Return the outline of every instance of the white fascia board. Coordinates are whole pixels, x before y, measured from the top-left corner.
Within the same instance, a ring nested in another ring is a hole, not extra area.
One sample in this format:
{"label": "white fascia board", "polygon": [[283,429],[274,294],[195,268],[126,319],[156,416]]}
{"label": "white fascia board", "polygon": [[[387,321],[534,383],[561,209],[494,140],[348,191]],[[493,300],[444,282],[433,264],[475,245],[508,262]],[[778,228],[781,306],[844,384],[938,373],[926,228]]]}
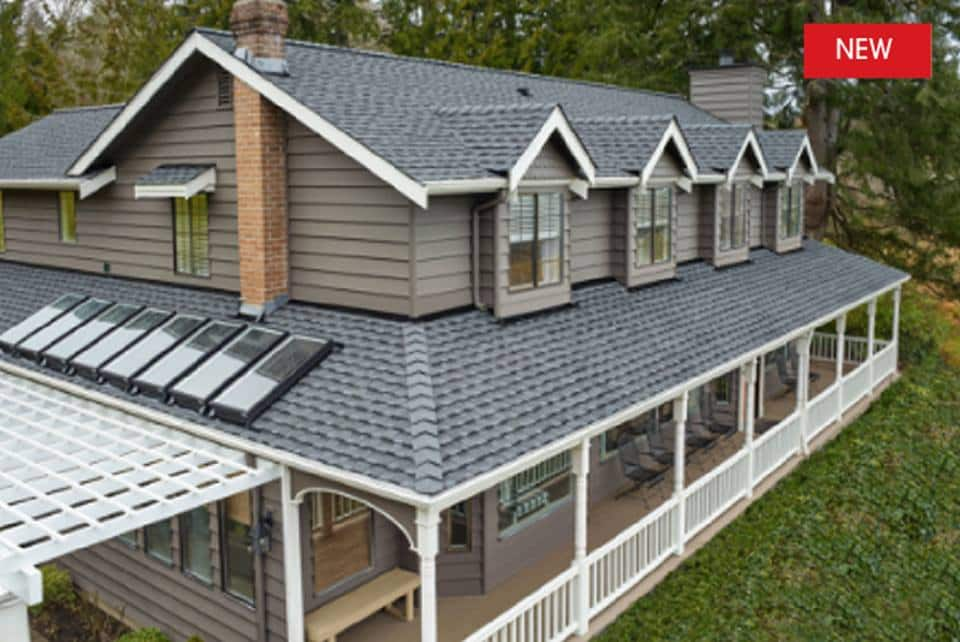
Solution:
{"label": "white fascia board", "polygon": [[210,168],[188,183],[180,185],[135,185],[134,190],[135,200],[147,199],[190,198],[201,192],[211,193],[215,191],[217,179],[215,168]]}
{"label": "white fascia board", "polygon": [[781,182],[787,180],[787,174],[783,172],[770,172],[766,177],[766,182]]}
{"label": "white fascia board", "polygon": [[752,185],[758,189],[762,189],[764,185],[764,177],[756,174],[751,177],[749,181]]}
{"label": "white fascia board", "polygon": [[679,179],[676,181],[677,187],[681,190],[686,193],[690,193],[693,188],[693,180],[689,178],[685,177]]}
{"label": "white fascia board", "polygon": [[117,178],[117,174],[116,167],[110,167],[80,182],[78,190],[79,192],[79,199],[83,200],[99,191],[102,188],[115,182]]}
{"label": "white fascia board", "polygon": [[633,405],[615,414],[587,426],[559,440],[461,484],[432,498],[435,507],[441,511],[487,490],[545,460],[569,450],[587,440],[597,437],[605,432],[679,397],[686,391],[700,386],[735,368],[809,332],[841,315],[900,287],[912,277],[906,276],[897,282],[868,295],[846,306],[839,308],[804,326],[745,353],[668,390]]}
{"label": "white fascia board", "polygon": [[587,181],[580,179],[575,179],[569,183],[569,187],[570,191],[580,198],[586,200],[589,194],[589,184]]}
{"label": "white fascia board", "polygon": [[806,153],[811,169],[812,174],[815,175],[819,173],[819,166],[813,153],[811,143],[810,145],[809,137],[805,134],[798,151],[787,173],[787,180],[791,181],[799,165],[800,158]]}
{"label": "white fascia board", "polygon": [[505,178],[490,177],[490,178],[433,181],[424,183],[429,196],[452,195],[475,193],[495,192],[508,187],[510,182]]}
{"label": "white fascia board", "polygon": [[672,141],[677,148],[688,174],[695,179],[698,173],[698,169],[696,163],[684,137],[675,119],[672,118],[659,142],[640,175],[641,186],[647,184],[657,164],[665,152],[668,144]]}
{"label": "white fascia board", "polygon": [[115,118],[90,147],[73,165],[68,173],[74,176],[82,175],[120,134],[194,53],[200,53],[219,65],[308,128],[397,190],[420,207],[426,209],[428,201],[427,188],[421,184],[279,88],[245,62],[228,53],[196,31],[174,52]]}
{"label": "white fascia board", "polygon": [[752,129],[748,131],[743,143],[732,165],[728,170],[726,180],[728,185],[732,184],[736,171],[740,164],[747,150],[751,149],[760,166],[761,174],[765,180],[769,174],[764,155],[761,147],[754,131]]}
{"label": "white fascia board", "polygon": [[704,173],[706,174],[699,174],[691,181],[695,184],[717,184],[724,183],[727,179],[726,175],[720,174]]}
{"label": "white fascia board", "polygon": [[633,176],[615,176],[611,177],[598,177],[593,184],[594,189],[614,188],[633,187],[639,185],[640,181],[639,177]]}
{"label": "white fascia board", "polygon": [[516,190],[524,176],[552,135],[558,132],[576,162],[587,178],[588,183],[592,185],[596,179],[596,169],[588,153],[571,127],[560,107],[555,107],[537,134],[511,169],[509,173],[509,190],[512,192]]}
{"label": "white fascia board", "polygon": [[831,172],[825,169],[821,169],[816,173],[815,180],[820,180],[825,181],[830,184],[835,184],[836,180],[835,175]]}
{"label": "white fascia board", "polygon": [[417,507],[429,506],[433,498],[392,483],[345,471],[308,458],[229,434],[223,431],[192,422],[78,385],[69,381],[57,379],[38,371],[31,370],[0,360],[0,370],[68,393],[183,432],[227,447],[242,451],[276,464],[286,466],[358,489],[380,497]]}

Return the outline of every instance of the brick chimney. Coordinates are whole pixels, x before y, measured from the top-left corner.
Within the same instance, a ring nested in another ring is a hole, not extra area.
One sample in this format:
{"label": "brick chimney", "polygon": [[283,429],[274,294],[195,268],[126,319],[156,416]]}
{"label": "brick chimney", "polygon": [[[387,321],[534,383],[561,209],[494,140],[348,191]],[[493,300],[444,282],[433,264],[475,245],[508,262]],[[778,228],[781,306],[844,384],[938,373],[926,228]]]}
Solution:
{"label": "brick chimney", "polygon": [[[287,301],[289,290],[289,261],[286,148],[286,116],[281,110],[239,79],[234,78],[234,112],[237,185],[239,260],[242,305],[240,314],[258,318],[268,314]],[[237,42],[237,55],[264,70],[283,67],[284,41],[288,22],[286,4],[281,0],[237,0],[231,15],[231,23]]]}
{"label": "brick chimney", "polygon": [[693,69],[689,70],[690,91],[690,101],[697,106],[728,122],[749,124],[762,128],[763,115],[764,90],[767,74],[762,67],[748,63],[736,63],[729,53],[724,52],[720,56],[718,66],[714,67]]}

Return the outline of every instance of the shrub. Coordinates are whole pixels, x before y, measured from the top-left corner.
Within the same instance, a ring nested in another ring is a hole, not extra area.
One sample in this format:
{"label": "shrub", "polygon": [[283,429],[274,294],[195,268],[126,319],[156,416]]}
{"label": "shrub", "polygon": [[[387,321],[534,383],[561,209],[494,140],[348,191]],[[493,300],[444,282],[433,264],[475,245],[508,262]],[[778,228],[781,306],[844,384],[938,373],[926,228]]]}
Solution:
{"label": "shrub", "polygon": [[170,638],[159,630],[154,628],[146,628],[130,632],[118,638],[115,642],[171,642]]}
{"label": "shrub", "polygon": [[31,612],[35,615],[47,608],[60,608],[73,611],[79,603],[79,597],[69,572],[51,564],[41,567],[43,594],[43,602],[31,608]]}

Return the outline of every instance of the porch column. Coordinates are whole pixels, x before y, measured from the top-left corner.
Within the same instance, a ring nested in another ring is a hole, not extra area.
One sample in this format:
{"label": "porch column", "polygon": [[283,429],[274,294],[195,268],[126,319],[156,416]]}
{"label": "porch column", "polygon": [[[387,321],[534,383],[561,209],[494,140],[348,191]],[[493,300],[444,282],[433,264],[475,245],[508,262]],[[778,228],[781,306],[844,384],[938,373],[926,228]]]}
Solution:
{"label": "porch column", "polygon": [[745,380],[747,387],[746,402],[745,445],[748,455],[748,472],[749,477],[747,497],[751,498],[753,494],[754,478],[754,450],[755,412],[754,413],[757,374],[757,359],[753,359],[749,363],[741,365],[741,377]]}
{"label": "porch column", "polygon": [[28,623],[27,606],[19,597],[10,593],[3,593],[0,588],[0,629],[4,634],[4,640],[11,642],[30,642],[31,635]]}
{"label": "porch column", "polygon": [[438,642],[437,614],[436,573],[436,558],[439,547],[439,514],[436,510],[419,508],[416,515],[417,537],[417,544],[420,561],[420,602],[421,642]]}
{"label": "porch column", "polygon": [[797,339],[797,347],[799,355],[799,368],[797,386],[797,406],[800,416],[801,431],[800,429],[801,449],[804,456],[809,455],[809,446],[807,438],[807,428],[808,418],[807,414],[810,364],[810,348],[812,332],[807,332]]}
{"label": "porch column", "polygon": [[588,544],[588,479],[590,463],[590,440],[585,438],[573,451],[572,470],[575,480],[575,558],[574,563],[577,569],[577,590],[575,600],[575,616],[577,620],[577,636],[587,636],[589,629],[589,612],[590,588],[589,568],[586,560]]}
{"label": "porch column", "polygon": [[838,388],[837,394],[838,404],[838,420],[842,415],[844,407],[842,381],[844,376],[845,350],[845,340],[847,317],[847,313],[843,313],[836,321],[837,332],[836,347],[836,365],[835,384]]}
{"label": "porch column", "polygon": [[289,467],[283,465],[281,475],[281,502],[285,600],[288,642],[305,642],[304,623],[304,603],[303,598],[304,588],[302,572],[301,511],[301,501],[295,499],[292,484],[292,472]]}
{"label": "porch column", "polygon": [[876,382],[875,381],[874,355],[875,351],[875,328],[877,304],[877,299],[875,298],[868,303],[868,339],[867,352],[870,388],[872,389]]}
{"label": "porch column", "polygon": [[678,502],[677,513],[677,534],[676,555],[682,555],[684,551],[685,535],[685,501],[684,494],[685,472],[685,426],[687,418],[687,408],[689,392],[685,390],[679,399],[674,400],[673,414],[675,419],[674,462],[674,499]]}
{"label": "porch column", "polygon": [[758,392],[759,396],[758,409],[757,415],[763,417],[765,413],[765,390],[766,352],[759,357],[759,371],[757,375],[759,382],[759,388]]}
{"label": "porch column", "polygon": [[900,307],[902,291],[901,285],[896,287],[893,296],[893,314],[891,340],[894,346],[893,350],[895,355],[895,362],[898,363],[899,351],[899,336],[900,314]]}

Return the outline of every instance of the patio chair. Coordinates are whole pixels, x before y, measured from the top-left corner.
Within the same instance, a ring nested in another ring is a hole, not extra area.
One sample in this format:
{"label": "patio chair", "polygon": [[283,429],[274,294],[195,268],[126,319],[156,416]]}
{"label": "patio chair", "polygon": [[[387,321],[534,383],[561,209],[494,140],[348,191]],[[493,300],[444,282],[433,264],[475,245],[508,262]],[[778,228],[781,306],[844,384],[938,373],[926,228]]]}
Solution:
{"label": "patio chair", "polygon": [[718,435],[711,431],[708,426],[708,420],[704,413],[703,400],[704,391],[701,389],[696,392],[697,399],[688,405],[688,413],[685,436],[687,443],[694,448],[699,449],[708,449],[713,447]]}
{"label": "patio chair", "polygon": [[651,486],[662,480],[669,466],[656,460],[649,451],[641,448],[636,435],[630,431],[626,431],[620,435],[618,442],[618,451],[624,476],[634,483],[634,489],[643,485]]}
{"label": "patio chair", "polygon": [[716,410],[715,401],[715,397],[713,393],[709,393],[701,395],[701,403],[703,408],[702,415],[705,419],[704,425],[712,433],[720,437],[731,437],[736,431],[737,427],[735,422],[726,422],[721,420]]}

